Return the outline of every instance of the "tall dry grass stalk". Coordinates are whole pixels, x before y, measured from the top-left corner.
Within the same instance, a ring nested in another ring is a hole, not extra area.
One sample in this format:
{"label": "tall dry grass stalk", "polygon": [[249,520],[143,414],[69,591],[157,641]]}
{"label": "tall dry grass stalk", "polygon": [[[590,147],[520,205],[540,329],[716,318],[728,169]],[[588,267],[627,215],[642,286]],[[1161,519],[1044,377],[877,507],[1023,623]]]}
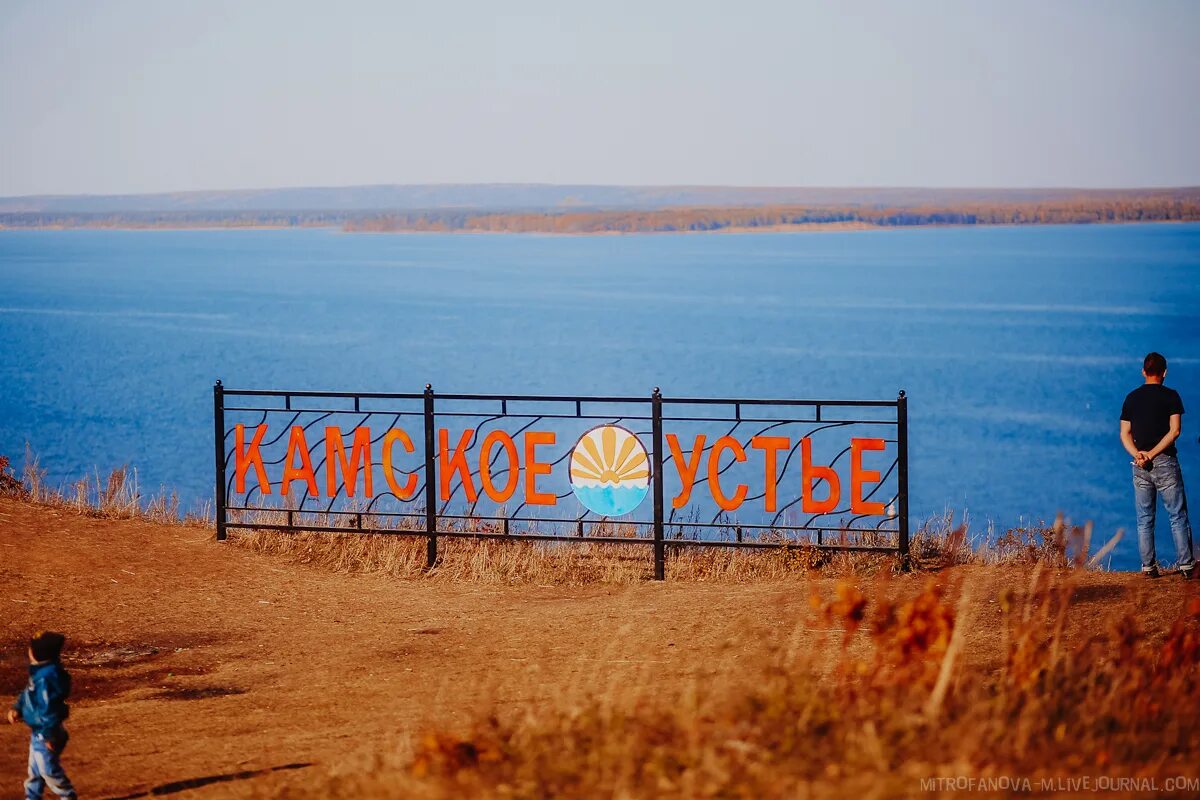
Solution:
{"label": "tall dry grass stalk", "polygon": [[[1119,618],[1071,640],[1064,633],[1078,573],[1035,566],[1024,585],[1000,595],[1004,659],[998,671],[967,667],[962,656],[963,630],[970,625],[971,587],[931,576],[921,593],[898,605],[884,586],[841,581],[832,596],[813,596],[811,616],[758,663],[738,662],[737,678],[714,683],[698,668],[694,679],[647,692],[637,676],[554,694],[552,699],[516,706],[504,702],[453,728],[436,727],[415,735],[399,733],[371,763],[351,764],[289,796],[301,797],[524,798],[781,798],[855,795],[883,797],[923,793],[922,779],[1008,776],[1015,792],[1036,792],[1042,779],[1081,776],[1193,776],[1200,745],[1200,598],[1193,597],[1164,638],[1148,639],[1132,617]],[[806,627],[826,630],[817,646],[798,647]]]}
{"label": "tall dry grass stalk", "polygon": [[27,447],[21,477],[17,478],[6,471],[10,460],[0,455],[0,493],[89,516],[123,519],[142,519],[169,524],[208,525],[212,520],[211,506],[206,504],[192,513],[182,514],[177,494],[162,487],[157,494],[146,497],[140,492],[137,471],[126,466],[113,469],[104,477],[97,469],[92,474],[63,485],[51,485],[37,455]]}

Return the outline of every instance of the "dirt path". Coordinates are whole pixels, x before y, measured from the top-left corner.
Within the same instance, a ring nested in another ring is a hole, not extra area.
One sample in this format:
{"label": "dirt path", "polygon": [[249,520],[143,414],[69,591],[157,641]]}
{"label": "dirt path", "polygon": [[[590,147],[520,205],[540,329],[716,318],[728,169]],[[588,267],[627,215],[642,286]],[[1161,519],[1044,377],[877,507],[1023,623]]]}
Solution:
{"label": "dirt path", "polygon": [[[0,690],[13,696],[24,683],[24,641],[36,627],[56,628],[69,635],[68,665],[76,681],[67,766],[86,797],[217,796],[246,783],[278,788],[367,753],[427,724],[464,721],[487,705],[543,699],[567,688],[636,681],[650,688],[676,681],[745,680],[737,665],[785,642],[808,617],[808,596],[814,587],[828,595],[832,579],[764,584],[644,584],[632,586],[489,586],[340,575],[298,566],[211,541],[207,530],[129,521],[100,520],[0,498]],[[1159,630],[1178,612],[1191,588],[1172,578],[1149,584],[1134,575],[1088,575],[1077,601],[1097,610],[1092,625],[1136,609],[1149,630]],[[1022,571],[974,568],[950,576],[972,582],[975,599],[968,659],[977,669],[995,669],[999,654],[997,591],[1025,581]],[[25,728],[0,726],[0,794],[14,796],[24,772],[27,741]],[[892,579],[890,593],[917,591],[927,575]],[[801,639],[822,634],[800,628]]]}

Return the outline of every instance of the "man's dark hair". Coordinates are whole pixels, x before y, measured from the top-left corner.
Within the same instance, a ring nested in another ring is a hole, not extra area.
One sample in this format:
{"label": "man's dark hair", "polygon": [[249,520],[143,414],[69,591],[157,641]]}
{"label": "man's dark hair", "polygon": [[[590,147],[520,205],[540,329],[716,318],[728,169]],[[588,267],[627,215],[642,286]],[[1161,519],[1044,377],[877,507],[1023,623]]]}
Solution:
{"label": "man's dark hair", "polygon": [[48,631],[38,631],[30,640],[29,646],[37,662],[58,661],[65,642],[65,636],[59,633]]}
{"label": "man's dark hair", "polygon": [[1146,375],[1156,377],[1161,377],[1165,374],[1167,367],[1167,362],[1164,356],[1157,352],[1151,352],[1144,358],[1144,371]]}

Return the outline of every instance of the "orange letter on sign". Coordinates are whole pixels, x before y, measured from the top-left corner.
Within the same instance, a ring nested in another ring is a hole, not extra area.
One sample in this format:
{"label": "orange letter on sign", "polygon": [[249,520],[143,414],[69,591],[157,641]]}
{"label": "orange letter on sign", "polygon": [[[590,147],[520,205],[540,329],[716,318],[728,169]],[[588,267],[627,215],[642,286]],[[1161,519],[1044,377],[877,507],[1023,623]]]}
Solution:
{"label": "orange letter on sign", "polygon": [[685,463],[676,434],[667,434],[666,439],[681,480],[681,493],[672,500],[673,507],[677,509],[683,507],[689,500],[697,474],[700,461],[705,445],[706,436],[702,434],[696,437],[689,461]]}
{"label": "orange letter on sign", "polygon": [[555,432],[545,432],[529,431],[524,434],[525,468],[525,502],[531,505],[556,505],[557,499],[553,493],[538,493],[536,486],[536,479],[538,475],[550,474],[552,467],[548,464],[537,462],[536,457],[536,446],[541,445],[555,445],[556,437]]}
{"label": "orange letter on sign", "polygon": [[777,451],[790,449],[790,439],[786,437],[760,436],[754,436],[751,440],[751,447],[764,450],[765,460],[765,492],[764,499],[766,512],[776,511],[777,501]]}
{"label": "orange letter on sign", "polygon": [[439,473],[442,500],[449,500],[451,496],[450,486],[451,478],[456,471],[460,474],[463,488],[468,501],[474,503],[477,499],[477,493],[471,479],[470,472],[466,459],[466,455],[469,444],[474,433],[474,429],[465,429],[452,455],[448,455],[449,445],[449,431],[443,427],[439,432],[439,454],[440,458]]}
{"label": "orange letter on sign", "polygon": [[885,451],[885,440],[876,438],[852,438],[850,451],[851,459],[851,512],[857,514],[882,515],[886,512],[883,502],[869,502],[863,499],[863,484],[867,482],[880,483],[881,477],[877,470],[864,470],[862,464],[862,452],[867,451]]}
{"label": "orange letter on sign", "polygon": [[748,486],[744,484],[738,484],[732,498],[726,497],[721,490],[719,474],[719,463],[721,455],[724,450],[729,450],[733,452],[735,461],[743,463],[746,459],[746,454],[743,448],[736,439],[730,436],[722,436],[714,442],[709,459],[709,477],[710,491],[715,502],[721,509],[728,511],[736,510],[743,502],[748,492]]}
{"label": "orange letter on sign", "polygon": [[[512,439],[506,432],[499,430],[494,430],[485,437],[481,450],[480,474],[482,487],[490,499],[497,503],[502,503],[511,498],[517,487],[519,480],[519,466],[517,449]],[[495,443],[500,443],[508,458],[508,477],[504,488],[500,490],[496,489],[491,479],[491,450]]]}
{"label": "orange letter on sign", "polygon": [[265,495],[272,494],[271,485],[268,479],[259,449],[263,438],[267,430],[267,425],[258,425],[248,450],[245,449],[245,425],[237,424],[235,428],[235,491],[240,494],[245,492],[245,475],[250,466],[254,467],[260,490]]}
{"label": "orange letter on sign", "polygon": [[337,473],[339,466],[343,475],[347,497],[354,497],[359,469],[364,469],[364,493],[367,498],[373,497],[371,456],[370,449],[370,430],[366,427],[355,427],[350,456],[347,459],[341,430],[336,427],[325,427],[326,455],[327,497],[337,497],[338,487]]}
{"label": "orange letter on sign", "polygon": [[411,499],[415,493],[418,480],[416,474],[410,474],[404,486],[400,486],[393,474],[393,446],[398,440],[407,453],[414,453],[414,447],[410,438],[403,429],[390,429],[383,439],[383,466],[385,478],[393,494],[401,500]]}
{"label": "orange letter on sign", "polygon": [[[811,439],[806,437],[801,440],[802,470],[802,509],[804,513],[824,514],[834,510],[840,500],[840,480],[835,470],[827,466],[816,466],[812,464]],[[812,497],[816,481],[824,479],[829,485],[829,492],[825,501],[817,501]]]}
{"label": "orange letter on sign", "polygon": [[[298,425],[291,428],[284,464],[281,492],[285,496],[289,495],[291,481],[300,480],[305,482],[310,496],[318,496],[319,492],[308,449],[303,427]],[[295,467],[295,459],[298,454],[300,461],[300,465]]]}

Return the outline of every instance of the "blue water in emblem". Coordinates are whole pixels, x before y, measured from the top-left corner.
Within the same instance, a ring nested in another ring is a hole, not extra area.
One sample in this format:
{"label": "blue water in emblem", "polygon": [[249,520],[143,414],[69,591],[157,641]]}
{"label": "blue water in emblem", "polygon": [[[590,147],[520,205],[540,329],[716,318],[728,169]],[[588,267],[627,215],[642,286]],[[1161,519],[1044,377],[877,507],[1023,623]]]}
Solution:
{"label": "blue water in emblem", "polygon": [[580,485],[572,486],[575,495],[584,506],[596,514],[607,517],[620,517],[633,511],[642,503],[649,491],[649,484],[641,486],[626,486],[602,485],[593,487]]}

